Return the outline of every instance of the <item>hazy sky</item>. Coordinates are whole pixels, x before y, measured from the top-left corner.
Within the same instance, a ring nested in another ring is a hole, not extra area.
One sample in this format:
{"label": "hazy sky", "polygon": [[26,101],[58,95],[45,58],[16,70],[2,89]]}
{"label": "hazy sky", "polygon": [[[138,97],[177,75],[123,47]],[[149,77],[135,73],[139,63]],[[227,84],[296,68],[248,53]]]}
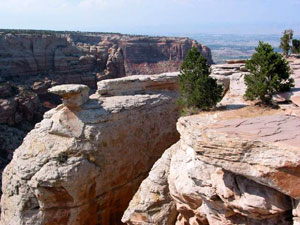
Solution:
{"label": "hazy sky", "polygon": [[169,34],[192,33],[257,33],[262,34],[279,33],[284,29],[292,28],[296,33],[300,34],[300,0],[0,0],[0,28],[37,29],[66,30],[97,31],[130,33],[147,34]]}

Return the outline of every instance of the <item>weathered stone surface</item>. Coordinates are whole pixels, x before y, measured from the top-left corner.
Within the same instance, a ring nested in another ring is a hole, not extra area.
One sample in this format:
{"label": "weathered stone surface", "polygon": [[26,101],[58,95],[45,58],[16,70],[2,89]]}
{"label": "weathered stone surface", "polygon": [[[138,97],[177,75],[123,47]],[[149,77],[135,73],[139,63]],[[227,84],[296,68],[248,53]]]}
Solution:
{"label": "weathered stone surface", "polygon": [[56,94],[61,96],[63,100],[63,104],[64,104],[69,107],[78,107],[85,103],[89,98],[89,92],[90,90],[88,86],[84,85],[79,85],[69,84],[67,85],[61,85],[55,86],[49,89],[49,92]]}
{"label": "weathered stone surface", "polygon": [[[178,70],[189,48],[196,46],[211,64],[212,60],[210,49],[188,38],[156,37],[101,33],[59,32],[38,31],[0,30],[0,123],[11,126],[17,126],[21,133],[26,131],[19,128],[27,125],[27,117],[32,125],[40,121],[44,112],[57,106],[61,101],[59,97],[47,91],[51,87],[63,84],[83,84],[88,86],[94,91],[97,87],[97,82],[106,79],[118,78],[136,74],[157,74]],[[21,91],[22,96],[10,86],[26,86],[26,91]],[[78,100],[74,99],[74,106],[78,105]],[[11,85],[7,85],[5,81],[9,81]],[[71,98],[67,102],[71,106]],[[10,140],[3,140],[9,143]]]}
{"label": "weathered stone surface", "polygon": [[246,86],[244,82],[244,76],[248,73],[245,69],[245,63],[234,63],[230,64],[220,64],[212,66],[212,71],[211,76],[217,79],[219,84],[222,84],[224,88],[226,94],[222,100],[219,104],[220,106],[224,106],[228,109],[232,109],[239,108],[249,105],[249,103],[244,100],[243,96],[246,90]]}
{"label": "weathered stone surface", "polygon": [[[169,193],[168,180],[171,157],[173,153],[173,150],[176,150],[178,144],[175,145],[166,150],[161,158],[156,162],[151,171],[147,179],[144,180],[140,187],[138,191],[133,198],[129,205],[128,209],[123,216],[122,221],[126,223],[127,222],[133,224],[164,224],[173,225],[176,220],[177,214],[175,207],[175,203],[172,199]],[[150,215],[149,211],[153,212]]]}
{"label": "weathered stone surface", "polygon": [[105,80],[98,83],[98,93],[102,95],[126,95],[149,92],[159,90],[171,90],[175,91],[178,90],[178,71],[173,73],[167,73],[155,75],[148,75],[140,76],[142,75],[130,76],[125,78],[109,80]]}
{"label": "weathered stone surface", "polygon": [[[181,137],[180,141],[167,151],[168,155],[163,157],[157,163],[161,165],[170,165],[162,167],[163,171],[158,171],[155,166],[149,176],[143,183],[152,185],[150,190],[159,190],[163,188],[170,191],[159,198],[155,204],[156,212],[147,206],[153,204],[153,198],[142,185],[123,216],[123,222],[130,224],[168,224],[157,220],[147,221],[139,220],[133,218],[159,218],[159,207],[165,204],[176,204],[177,218],[176,225],[233,225],[238,224],[261,225],[282,224],[286,225],[297,224],[299,220],[299,210],[298,201],[300,197],[299,187],[299,162],[300,156],[299,151],[300,133],[296,131],[300,121],[298,117],[286,115],[279,110],[266,110],[255,107],[247,107],[242,109],[215,113],[201,114],[193,116],[180,118],[177,124]],[[160,184],[162,179],[168,182],[168,186]],[[142,201],[138,201],[141,192],[145,196]],[[173,201],[162,201],[170,195]],[[164,173],[164,177],[159,175]]]}
{"label": "weathered stone surface", "polygon": [[1,224],[5,225],[12,224],[57,224],[87,225],[102,224],[120,224],[121,216],[133,195],[155,161],[160,157],[164,150],[177,141],[179,137],[175,127],[176,121],[179,115],[175,102],[178,95],[176,91],[162,88],[151,93],[132,95],[102,97],[97,94],[92,95],[88,101],[80,107],[72,108],[62,105],[45,113],[44,118],[27,136],[21,146],[15,151],[13,159],[3,172],[3,186]]}

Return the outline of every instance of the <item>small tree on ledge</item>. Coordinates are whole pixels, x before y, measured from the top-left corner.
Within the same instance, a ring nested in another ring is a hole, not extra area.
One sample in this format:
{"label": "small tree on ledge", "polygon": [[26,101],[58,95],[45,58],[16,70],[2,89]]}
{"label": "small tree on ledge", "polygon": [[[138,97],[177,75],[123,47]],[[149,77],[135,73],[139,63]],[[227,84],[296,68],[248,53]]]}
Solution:
{"label": "small tree on ledge", "polygon": [[291,48],[290,43],[293,37],[293,30],[285,30],[282,37],[281,38],[280,47],[283,51],[283,53],[286,57],[287,56],[289,55],[289,52]]}
{"label": "small tree on ledge", "polygon": [[271,104],[272,97],[274,93],[289,91],[294,85],[294,80],[290,76],[290,68],[288,62],[284,59],[282,55],[274,51],[271,45],[267,43],[259,42],[258,47],[254,50],[256,50],[251,59],[246,62],[246,68],[249,70],[250,74],[245,76],[245,84],[247,85],[247,89],[245,95],[246,99],[253,100],[257,99],[261,100],[265,104]]}
{"label": "small tree on ledge", "polygon": [[222,86],[218,85],[216,79],[209,76],[210,72],[210,67],[207,63],[206,58],[202,56],[196,47],[192,47],[188,52],[182,64],[179,77],[180,96],[179,100],[179,104],[187,108],[196,108],[200,110],[208,110],[215,106],[222,98],[222,94],[223,90]]}

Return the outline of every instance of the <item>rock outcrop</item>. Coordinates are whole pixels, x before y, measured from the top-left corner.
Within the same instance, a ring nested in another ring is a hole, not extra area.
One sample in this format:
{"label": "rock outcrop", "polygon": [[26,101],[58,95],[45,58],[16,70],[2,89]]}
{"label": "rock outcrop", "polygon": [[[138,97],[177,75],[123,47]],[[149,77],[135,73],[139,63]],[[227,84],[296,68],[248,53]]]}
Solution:
{"label": "rock outcrop", "polygon": [[[2,174],[2,171],[7,164],[12,158],[13,151],[21,144],[23,139],[28,132],[34,127],[34,123],[40,121],[45,110],[40,101],[38,95],[31,90],[23,86],[18,86],[8,82],[3,82],[5,83],[0,83],[0,174]],[[0,178],[0,185],[1,183],[1,176]]]}
{"label": "rock outcrop", "polygon": [[[150,172],[148,178],[143,181],[138,191],[133,198],[123,216],[122,221],[130,225],[175,225],[235,225],[239,224],[256,225],[300,225],[299,205],[300,193],[299,185],[300,163],[300,133],[298,128],[300,124],[300,112],[297,99],[300,83],[298,82],[300,69],[298,59],[292,58],[289,59],[296,85],[289,93],[282,93],[275,99],[284,99],[280,103],[280,110],[268,109],[251,106],[246,107],[249,103],[242,99],[245,89],[243,78],[246,73],[243,65],[232,60],[232,64],[218,65],[214,67],[212,76],[219,78],[219,82],[226,86],[228,82],[228,91],[221,103],[231,110],[206,113],[180,118],[177,124],[177,128],[180,134],[180,140],[166,151],[156,163]],[[231,109],[245,107],[237,110]]]}
{"label": "rock outcrop", "polygon": [[47,91],[51,87],[61,84],[84,84],[90,87],[94,92],[97,87],[97,82],[106,79],[118,78],[136,74],[158,74],[163,72],[178,71],[179,67],[189,48],[195,45],[212,64],[211,53],[209,49],[188,38],[179,38],[140,36],[135,36],[118,34],[100,33],[60,32],[16,30],[0,30],[0,163],[0,174],[5,165],[10,161],[13,151],[21,144],[24,137],[34,126],[34,124],[40,121],[44,112],[55,107],[61,103],[60,98]]}
{"label": "rock outcrop", "polygon": [[[222,64],[212,65],[212,71],[211,76],[217,79],[218,83],[222,84],[225,90],[226,94],[220,103],[220,104],[225,106],[229,109],[242,107],[250,104],[244,100],[243,96],[246,90],[246,86],[244,82],[244,77],[248,72],[245,67],[245,60],[228,60],[226,64]],[[290,56],[287,60],[289,63],[291,69],[292,75],[295,81],[295,87],[289,92],[280,93],[273,96],[273,101],[278,104],[279,104],[281,108],[291,108],[296,112],[295,108],[300,107],[300,94],[299,90],[300,86],[300,59],[294,56]],[[293,104],[286,104],[290,102]]]}
{"label": "rock outcrop", "polygon": [[[175,126],[179,113],[175,103],[177,96],[177,74],[163,74],[154,76],[140,76],[129,81],[134,87],[143,87],[140,93],[119,93],[108,91],[115,88],[106,88],[107,96],[101,96],[97,93],[86,99],[87,86],[78,85],[65,85],[52,88],[51,92],[59,94],[63,97],[63,104],[45,113],[44,118],[26,137],[22,145],[15,151],[13,159],[3,172],[1,225],[36,225],[41,224],[57,225],[70,224],[75,225],[120,224],[121,217],[130,200],[156,160],[160,157],[164,150],[177,141],[179,137]],[[115,87],[128,82],[128,78],[120,78],[104,82],[106,86],[110,84]],[[97,85],[102,88],[104,80]]]}
{"label": "rock outcrop", "polygon": [[[161,159],[154,166],[148,178],[144,181],[130,204],[123,217],[123,222],[130,224],[151,224],[202,225],[206,224],[215,225],[246,224],[251,225],[284,224],[299,224],[299,214],[297,206],[299,197],[299,162],[300,156],[299,151],[300,133],[296,131],[300,123],[300,118],[286,115],[280,111],[265,111],[258,108],[251,109],[247,107],[239,110],[199,115],[181,118],[177,124],[177,127],[181,137],[179,142],[166,151]],[[158,169],[157,164],[163,165]],[[174,215],[178,216],[174,221]]]}
{"label": "rock outcrop", "polygon": [[243,96],[246,90],[246,86],[244,82],[244,76],[248,73],[245,67],[245,63],[242,61],[231,60],[229,64],[221,64],[213,65],[212,68],[211,76],[217,79],[219,84],[222,84],[224,88],[226,94],[220,103],[220,105],[226,106],[229,109],[242,107],[249,104],[243,100]]}

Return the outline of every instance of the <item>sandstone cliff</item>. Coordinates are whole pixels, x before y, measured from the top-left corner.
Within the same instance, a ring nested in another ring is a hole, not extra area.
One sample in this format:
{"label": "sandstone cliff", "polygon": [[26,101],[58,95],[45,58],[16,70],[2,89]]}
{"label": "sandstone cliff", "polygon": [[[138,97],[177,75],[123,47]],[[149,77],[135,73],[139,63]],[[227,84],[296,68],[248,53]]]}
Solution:
{"label": "sandstone cliff", "polygon": [[[299,125],[300,121],[299,113],[300,61],[296,59],[289,59],[296,85],[289,93],[281,93],[274,97],[274,101],[280,103],[280,110],[264,109],[252,106],[244,107],[251,103],[242,100],[242,96],[245,90],[243,79],[245,72],[242,64],[238,63],[227,65],[216,65],[213,70],[213,76],[218,77],[220,82],[228,85],[228,91],[221,103],[230,110],[202,114],[180,118],[177,124],[177,128],[180,134],[180,140],[166,151],[156,163],[149,174],[148,178],[143,181],[123,216],[122,221],[131,225],[151,224],[156,225],[235,225],[239,224],[256,225],[300,225],[300,213],[299,208],[300,191],[299,187],[300,161],[299,145],[300,141]],[[231,109],[245,107],[237,110]]]}
{"label": "sandstone cliff", "polygon": [[61,103],[60,99],[46,91],[51,87],[60,84],[85,84],[95,90],[97,86],[97,82],[101,80],[122,77],[135,74],[158,74],[163,72],[178,71],[179,67],[189,48],[195,45],[212,64],[211,54],[209,49],[188,38],[155,37],[143,36],[134,36],[118,34],[97,33],[64,32],[0,30],[0,175],[5,165],[10,161],[14,150],[21,144],[24,137],[33,128],[35,123],[40,121],[44,112],[56,106]]}
{"label": "sandstone cliff", "polygon": [[207,224],[214,225],[245,224],[249,225],[298,224],[299,209],[297,207],[299,196],[299,161],[300,157],[299,150],[300,137],[296,127],[300,124],[300,118],[272,111],[264,111],[257,108],[251,109],[247,108],[234,111],[226,111],[222,113],[210,114],[205,114],[181,118],[177,124],[181,137],[179,142],[166,151],[161,159],[156,163],[147,179],[143,182],[124,215],[122,220],[130,224],[151,224],[202,225]]}
{"label": "sandstone cliff", "polygon": [[86,84],[93,88],[96,86],[96,81],[105,78],[114,78],[137,74],[157,74],[165,72],[172,72],[177,71],[189,48],[196,46],[203,55],[207,58],[209,63],[212,63],[212,59],[210,49],[197,43],[197,42],[188,38],[157,37],[143,36],[135,36],[116,34],[68,32],[42,32],[8,31],[2,30],[0,33],[0,77],[4,78],[17,80],[22,78],[28,82],[29,78],[40,81],[42,78],[49,77],[59,83],[81,83]]}
{"label": "sandstone cliff", "polygon": [[[179,114],[175,102],[178,94],[177,74],[163,74],[152,76],[135,76],[98,82],[99,89],[98,93],[88,97],[88,87],[84,85],[64,85],[53,87],[51,92],[62,96],[64,103],[46,113],[42,122],[37,124],[24,140],[23,144],[15,151],[13,159],[5,169],[3,175],[2,196],[1,203],[2,207],[1,224],[6,225],[34,225],[43,224],[60,225],[67,224],[71,225],[120,224],[121,217],[131,198],[155,161],[160,157],[164,150],[177,141],[179,137],[175,127]],[[125,86],[126,93],[120,93],[121,85]]]}

